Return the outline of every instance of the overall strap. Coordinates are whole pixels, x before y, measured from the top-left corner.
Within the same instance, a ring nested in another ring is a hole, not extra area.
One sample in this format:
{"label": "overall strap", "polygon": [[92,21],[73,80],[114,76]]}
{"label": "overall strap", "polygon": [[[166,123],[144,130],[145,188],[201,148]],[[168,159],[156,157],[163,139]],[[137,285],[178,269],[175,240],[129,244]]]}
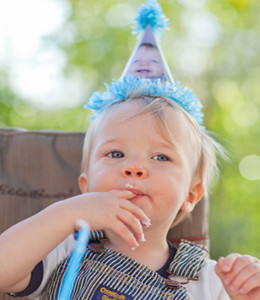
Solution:
{"label": "overall strap", "polygon": [[189,279],[198,280],[200,272],[203,265],[208,257],[208,252],[204,246],[197,245],[191,242],[184,240],[180,243],[175,256],[169,267],[169,271],[172,275],[184,277]]}
{"label": "overall strap", "polygon": [[93,242],[98,242],[104,240],[106,238],[105,235],[105,234],[103,230],[97,230],[95,231],[91,231],[90,234],[90,240],[89,238],[90,243]]}

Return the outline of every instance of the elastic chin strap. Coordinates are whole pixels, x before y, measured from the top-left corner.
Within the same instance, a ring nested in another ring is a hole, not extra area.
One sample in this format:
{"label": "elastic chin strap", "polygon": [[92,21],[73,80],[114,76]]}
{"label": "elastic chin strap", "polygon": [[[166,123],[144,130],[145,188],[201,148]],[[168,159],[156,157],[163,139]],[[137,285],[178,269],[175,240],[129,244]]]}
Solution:
{"label": "elastic chin strap", "polygon": [[160,75],[162,76],[154,77],[145,77],[146,79],[150,79],[152,81],[158,81],[156,80],[166,81],[167,80],[165,74]]}

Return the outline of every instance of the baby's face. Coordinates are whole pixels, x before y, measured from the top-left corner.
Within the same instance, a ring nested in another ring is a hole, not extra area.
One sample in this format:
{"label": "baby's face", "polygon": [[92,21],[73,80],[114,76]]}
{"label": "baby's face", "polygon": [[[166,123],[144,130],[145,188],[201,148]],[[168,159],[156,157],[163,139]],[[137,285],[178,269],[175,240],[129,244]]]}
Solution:
{"label": "baby's face", "polygon": [[97,129],[93,143],[89,166],[87,173],[88,181],[88,192],[103,192],[113,190],[131,190],[136,196],[129,200],[143,209],[146,214],[151,220],[153,224],[159,224],[164,226],[165,230],[168,230],[178,211],[183,208],[184,203],[189,196],[190,192],[190,186],[193,176],[193,155],[188,135],[184,133],[178,115],[174,116],[170,113],[166,112],[166,120],[170,131],[174,138],[174,143],[168,140],[162,132],[162,128],[158,126],[158,122],[151,113],[145,113],[130,117],[142,108],[142,104],[133,101],[119,105],[109,112]]}
{"label": "baby's face", "polygon": [[126,75],[131,75],[136,77],[149,78],[158,77],[164,74],[163,61],[162,63],[161,57],[158,50],[155,48],[153,48],[145,46],[141,46],[137,51],[129,68]]}

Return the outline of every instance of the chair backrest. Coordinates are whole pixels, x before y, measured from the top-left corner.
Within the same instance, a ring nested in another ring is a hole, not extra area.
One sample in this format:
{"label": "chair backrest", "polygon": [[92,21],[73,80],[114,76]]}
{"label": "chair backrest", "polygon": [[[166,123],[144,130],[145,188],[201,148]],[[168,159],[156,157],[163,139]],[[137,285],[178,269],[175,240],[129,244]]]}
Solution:
{"label": "chair backrest", "polygon": [[[36,213],[52,203],[72,196],[80,193],[77,180],[80,173],[80,167],[84,134],[80,132],[35,131],[20,130],[16,129],[0,129],[0,233],[16,223]],[[191,214],[169,232],[169,239],[176,242],[183,238],[208,246],[208,203],[203,198]],[[0,300],[9,299],[9,296],[0,296]]]}

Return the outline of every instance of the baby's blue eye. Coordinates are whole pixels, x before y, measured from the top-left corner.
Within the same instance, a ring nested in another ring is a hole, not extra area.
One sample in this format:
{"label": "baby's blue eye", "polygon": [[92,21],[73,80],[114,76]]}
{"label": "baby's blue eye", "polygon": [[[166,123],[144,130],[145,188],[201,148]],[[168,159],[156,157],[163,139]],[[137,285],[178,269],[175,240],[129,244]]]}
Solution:
{"label": "baby's blue eye", "polygon": [[152,61],[151,59],[151,62],[158,63],[158,61],[153,59]]}
{"label": "baby's blue eye", "polygon": [[133,61],[133,63],[137,63],[141,60],[137,59]]}
{"label": "baby's blue eye", "polygon": [[124,157],[124,154],[122,152],[118,151],[113,151],[109,153],[108,152],[107,156],[113,158],[120,158]]}
{"label": "baby's blue eye", "polygon": [[160,154],[158,155],[156,155],[152,158],[159,161],[169,161],[170,160],[166,155]]}

